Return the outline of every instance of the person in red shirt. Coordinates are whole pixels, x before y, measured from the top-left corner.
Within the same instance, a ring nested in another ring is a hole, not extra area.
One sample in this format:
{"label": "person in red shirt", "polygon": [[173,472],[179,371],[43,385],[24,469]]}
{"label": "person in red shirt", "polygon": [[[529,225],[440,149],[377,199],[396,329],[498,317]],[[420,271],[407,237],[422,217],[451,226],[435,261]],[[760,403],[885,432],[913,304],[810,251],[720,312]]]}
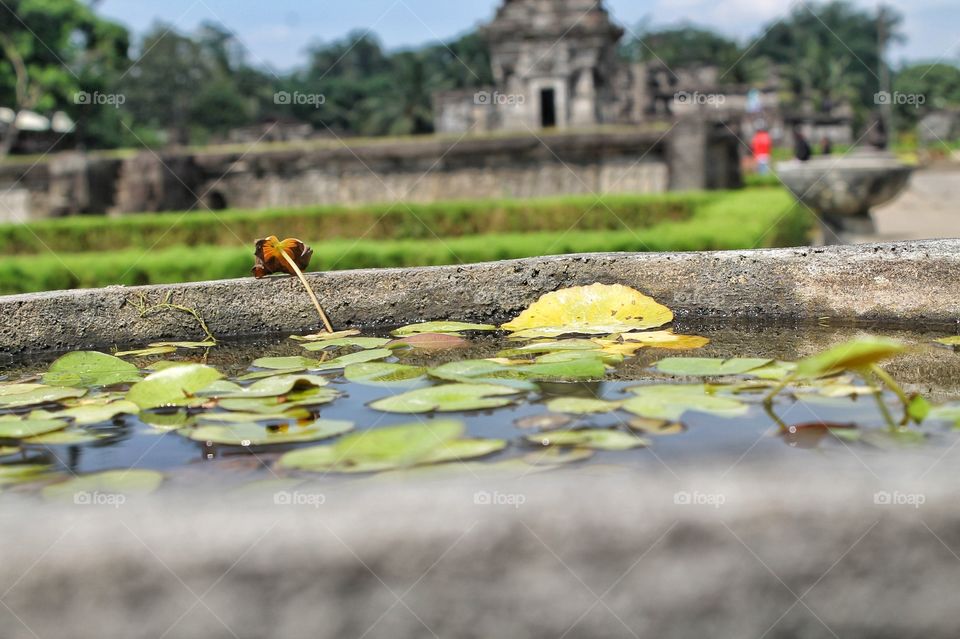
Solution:
{"label": "person in red shirt", "polygon": [[766,175],[769,171],[772,146],[772,141],[768,131],[764,128],[759,128],[754,135],[751,144],[753,155],[757,166],[757,170],[760,175]]}

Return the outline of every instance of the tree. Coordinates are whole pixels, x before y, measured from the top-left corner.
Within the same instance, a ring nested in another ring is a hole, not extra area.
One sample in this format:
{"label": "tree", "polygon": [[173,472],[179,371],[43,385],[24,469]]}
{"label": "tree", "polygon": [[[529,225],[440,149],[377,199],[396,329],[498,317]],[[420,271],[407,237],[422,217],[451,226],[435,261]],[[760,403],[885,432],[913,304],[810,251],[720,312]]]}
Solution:
{"label": "tree", "polygon": [[938,63],[936,64],[920,64],[904,67],[896,73],[893,83],[894,92],[903,98],[897,100],[895,104],[898,120],[914,125],[921,115],[928,110],[949,108],[960,109],[960,68],[951,64]]}
{"label": "tree", "polygon": [[[0,104],[7,105],[14,111],[63,109],[75,115],[88,116],[93,109],[79,113],[83,100],[78,98],[82,93],[100,90],[126,57],[128,38],[126,30],[115,24],[97,17],[89,7],[78,0],[8,0],[0,5],[0,46],[4,64],[0,64]],[[15,143],[19,134],[15,117],[0,141],[0,157],[6,156]]]}
{"label": "tree", "polygon": [[875,14],[858,8],[846,0],[832,0],[826,3],[796,5],[789,15],[766,28],[763,33],[750,47],[750,56],[769,59],[783,70],[790,89],[798,103],[808,102],[818,106],[849,98],[862,115],[865,110],[874,108],[874,95],[879,89],[879,37],[882,30],[887,43],[902,40],[899,30],[901,17],[888,9],[884,12],[882,26]]}
{"label": "tree", "polygon": [[715,65],[721,69],[721,82],[746,82],[754,75],[745,60],[741,48],[736,41],[708,29],[689,24],[679,26],[655,30],[648,30],[644,25],[640,25],[636,31],[637,35],[627,40],[622,47],[622,53],[628,60],[645,62],[661,61],[669,68],[679,68],[696,65]]}

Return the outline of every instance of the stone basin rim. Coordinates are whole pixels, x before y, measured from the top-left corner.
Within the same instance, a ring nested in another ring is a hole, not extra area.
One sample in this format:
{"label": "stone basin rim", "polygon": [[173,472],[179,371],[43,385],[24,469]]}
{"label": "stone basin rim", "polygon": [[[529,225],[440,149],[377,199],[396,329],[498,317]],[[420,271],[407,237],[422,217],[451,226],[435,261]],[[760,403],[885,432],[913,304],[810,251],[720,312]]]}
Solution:
{"label": "stone basin rim", "polygon": [[[307,273],[309,278],[336,327],[380,327],[436,319],[501,322],[514,316],[544,293],[564,287],[594,283],[619,283],[634,287],[672,308],[678,321],[718,321],[805,322],[828,318],[838,325],[937,327],[955,333],[960,323],[960,288],[955,285],[960,266],[960,240],[928,240],[864,245],[676,253],[602,253],[563,255],[461,265]],[[319,322],[310,301],[295,278],[251,278],[137,287],[116,286],[0,297],[0,352],[9,356],[140,343],[165,339],[197,339],[201,334],[192,319],[182,314],[166,312],[141,318],[133,303],[141,296],[152,304],[169,294],[171,301],[198,309],[217,338],[316,332]]]}

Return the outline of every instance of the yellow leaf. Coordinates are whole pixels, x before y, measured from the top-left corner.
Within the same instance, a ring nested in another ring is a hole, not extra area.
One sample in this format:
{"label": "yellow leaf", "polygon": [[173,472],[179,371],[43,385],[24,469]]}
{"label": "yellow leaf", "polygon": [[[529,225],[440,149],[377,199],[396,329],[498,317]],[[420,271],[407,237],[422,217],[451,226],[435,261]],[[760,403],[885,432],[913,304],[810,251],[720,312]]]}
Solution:
{"label": "yellow leaf", "polygon": [[588,286],[572,287],[545,294],[513,320],[500,327],[515,333],[512,337],[530,338],[537,337],[553,337],[566,334],[612,334],[659,327],[672,321],[673,315],[669,308],[658,303],[652,298],[624,285],[593,284]]}

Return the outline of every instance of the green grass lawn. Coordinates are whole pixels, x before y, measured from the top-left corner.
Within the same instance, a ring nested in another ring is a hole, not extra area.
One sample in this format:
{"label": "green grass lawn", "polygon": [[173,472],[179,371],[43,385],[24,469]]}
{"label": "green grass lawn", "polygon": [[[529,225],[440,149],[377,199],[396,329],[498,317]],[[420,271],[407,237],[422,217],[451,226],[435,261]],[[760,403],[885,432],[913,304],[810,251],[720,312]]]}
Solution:
{"label": "green grass lawn", "polygon": [[[417,239],[372,239],[368,236],[340,237],[323,232],[296,234],[315,248],[310,270],[454,264],[553,254],[620,251],[675,251],[748,248],[804,244],[812,218],[784,189],[763,187],[740,191],[605,198],[604,203],[619,212],[649,210],[652,202],[670,203],[661,210],[672,210],[679,201],[685,204],[683,210],[666,215],[637,215],[625,227],[603,205],[591,210],[595,198],[566,198],[525,202],[468,203],[469,220],[477,221],[481,209],[504,218],[486,227],[450,227],[453,232]],[[145,216],[143,220],[75,219],[44,223],[73,225],[92,235],[85,240],[94,243],[98,232],[109,239],[109,249],[83,252],[46,251],[0,258],[0,294],[71,288],[166,283],[247,276],[252,265],[253,240],[275,229],[277,235],[294,235],[290,226],[279,222],[292,212],[263,213],[275,223],[275,227],[254,226],[256,233],[249,232],[249,213],[230,214],[224,223],[243,227],[242,243],[208,214],[198,213],[189,219],[206,223],[218,244],[172,245],[163,240],[158,248],[144,247],[141,238],[150,234],[130,233],[132,247],[121,247],[122,229],[109,233],[110,225],[146,224],[154,234],[153,224],[162,220],[168,227],[177,219],[172,216]],[[586,217],[572,228],[568,222],[571,210]],[[434,205],[441,217],[458,205]],[[549,220],[536,221],[532,211],[548,217],[562,210]],[[499,232],[519,226],[526,232]],[[362,209],[356,214],[365,218],[372,212]],[[318,214],[320,229],[326,214]],[[169,234],[180,237],[176,226]],[[197,231],[189,237],[206,237]],[[339,208],[338,219],[346,214]]]}

